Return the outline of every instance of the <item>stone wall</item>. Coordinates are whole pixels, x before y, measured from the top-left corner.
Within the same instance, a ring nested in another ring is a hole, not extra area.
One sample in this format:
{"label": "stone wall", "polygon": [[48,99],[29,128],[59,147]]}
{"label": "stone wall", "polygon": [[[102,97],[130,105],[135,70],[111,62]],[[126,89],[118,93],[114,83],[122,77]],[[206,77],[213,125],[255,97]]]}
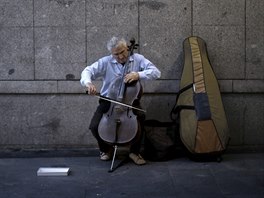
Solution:
{"label": "stone wall", "polygon": [[[231,138],[230,146],[264,146],[264,140],[264,64],[264,35],[263,12],[264,0],[113,0],[0,0],[0,140],[0,149],[44,149],[86,147],[96,147],[96,142],[88,130],[89,122],[97,104],[97,98],[85,95],[84,91],[79,82],[81,72],[85,66],[108,54],[105,44],[112,35],[123,35],[128,39],[134,36],[140,45],[138,51],[153,62],[162,71],[162,79],[143,84],[145,92],[142,99],[142,103],[147,111],[147,119],[157,119],[161,121],[170,121],[169,114],[174,104],[183,65],[183,53],[182,44],[184,39],[192,35],[199,36],[205,40],[207,44],[209,57],[219,83],[230,128]],[[102,82],[96,81],[98,88]]]}

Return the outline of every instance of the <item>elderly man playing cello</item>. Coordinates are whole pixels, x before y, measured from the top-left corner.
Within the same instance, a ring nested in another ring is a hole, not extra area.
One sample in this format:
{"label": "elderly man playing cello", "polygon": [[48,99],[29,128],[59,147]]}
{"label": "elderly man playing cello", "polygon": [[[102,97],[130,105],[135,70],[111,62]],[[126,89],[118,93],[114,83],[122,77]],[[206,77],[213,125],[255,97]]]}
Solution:
{"label": "elderly man playing cello", "polygon": [[[87,88],[88,94],[93,95],[97,94],[97,90],[92,81],[99,77],[104,80],[100,92],[101,97],[109,97],[109,93],[113,82],[119,76],[124,76],[123,80],[125,84],[133,83],[137,81],[154,80],[160,78],[161,73],[160,72],[155,65],[143,56],[136,53],[130,54],[129,51],[130,50],[126,42],[123,38],[113,37],[107,42],[107,48],[111,54],[100,59],[94,63],[84,69],[81,74],[81,85]],[[110,107],[110,102],[99,98],[99,105],[96,110],[92,118],[89,128],[96,139],[100,150],[100,159],[105,161],[111,159],[113,154],[113,147],[102,139],[99,134],[98,129],[99,124],[102,118],[104,113],[108,111]],[[131,143],[129,156],[133,161],[136,165],[142,165],[146,163],[140,154],[140,148],[142,140],[142,133],[140,132],[132,143]],[[137,110],[137,119],[141,124],[141,128],[142,128],[145,117],[144,113],[139,113]],[[140,107],[140,98],[132,104]],[[127,73],[124,74],[124,67],[127,63],[127,67],[128,65]]]}

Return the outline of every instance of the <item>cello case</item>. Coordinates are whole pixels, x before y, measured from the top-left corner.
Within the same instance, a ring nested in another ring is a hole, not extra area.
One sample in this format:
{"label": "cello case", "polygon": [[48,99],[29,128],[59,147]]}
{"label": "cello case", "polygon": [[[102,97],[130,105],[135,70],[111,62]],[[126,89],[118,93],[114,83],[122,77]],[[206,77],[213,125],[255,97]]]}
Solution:
{"label": "cello case", "polygon": [[217,80],[211,66],[208,56],[205,42],[201,38],[193,36],[185,39],[183,43],[184,51],[184,65],[180,82],[180,92],[177,94],[176,103],[171,113],[172,118],[174,121],[176,116],[179,126],[179,132],[181,141],[185,147],[189,152],[194,160],[212,159],[216,159],[217,161],[221,161],[221,155],[226,149],[229,139],[229,133],[227,121],[223,105]]}

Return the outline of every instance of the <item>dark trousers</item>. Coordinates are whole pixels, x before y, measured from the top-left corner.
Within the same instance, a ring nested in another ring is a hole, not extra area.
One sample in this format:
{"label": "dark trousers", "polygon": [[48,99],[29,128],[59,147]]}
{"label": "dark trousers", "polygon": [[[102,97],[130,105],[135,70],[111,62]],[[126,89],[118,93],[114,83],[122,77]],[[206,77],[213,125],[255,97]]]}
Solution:
{"label": "dark trousers", "polygon": [[[107,143],[100,138],[98,131],[98,127],[102,117],[104,113],[106,113],[109,109],[111,105],[111,103],[107,101],[99,99],[99,105],[96,110],[91,120],[89,129],[90,129],[93,135],[96,139],[98,143],[99,148],[101,152],[109,152],[113,147],[113,145]],[[139,130],[134,140],[132,140],[130,148],[130,152],[132,152],[136,154],[139,154],[141,146],[142,139],[144,130],[143,124],[145,119],[145,114],[140,112],[140,111],[135,110],[134,113],[137,117],[137,118],[139,125]],[[133,103],[133,106],[140,108],[140,103],[138,100]]]}

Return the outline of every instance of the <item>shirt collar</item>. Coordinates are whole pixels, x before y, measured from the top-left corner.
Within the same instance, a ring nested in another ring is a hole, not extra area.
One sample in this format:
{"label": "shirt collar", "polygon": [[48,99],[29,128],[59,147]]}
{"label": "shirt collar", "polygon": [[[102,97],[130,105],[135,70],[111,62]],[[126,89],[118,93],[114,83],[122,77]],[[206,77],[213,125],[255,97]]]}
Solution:
{"label": "shirt collar", "polygon": [[[118,63],[115,58],[111,55],[111,62],[114,63]],[[133,55],[129,57],[129,62],[133,62],[134,60],[134,56]]]}

